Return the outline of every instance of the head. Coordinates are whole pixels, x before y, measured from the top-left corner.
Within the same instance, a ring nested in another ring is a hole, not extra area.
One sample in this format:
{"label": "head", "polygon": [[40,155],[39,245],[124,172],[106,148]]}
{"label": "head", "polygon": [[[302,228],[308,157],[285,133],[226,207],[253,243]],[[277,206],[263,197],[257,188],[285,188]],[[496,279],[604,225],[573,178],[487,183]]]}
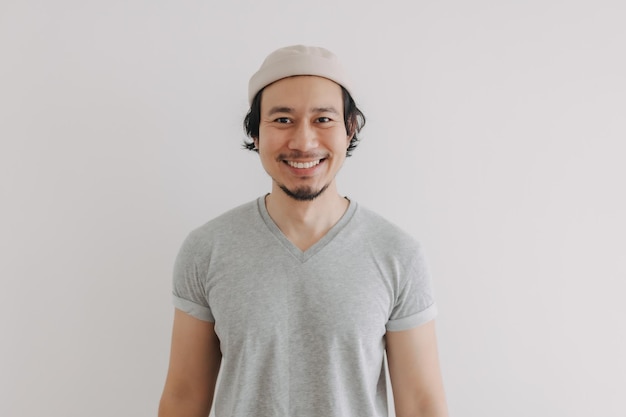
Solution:
{"label": "head", "polygon": [[295,45],[276,50],[267,57],[258,71],[250,78],[248,93],[250,108],[244,120],[244,130],[251,141],[244,141],[244,148],[258,153],[258,148],[254,143],[260,141],[259,132],[259,126],[261,118],[261,106],[264,89],[269,85],[284,78],[302,75],[312,75],[326,78],[338,84],[341,88],[342,100],[343,120],[346,132],[351,138],[350,142],[346,149],[346,156],[351,156],[353,151],[357,146],[360,140],[358,135],[365,124],[365,116],[357,106],[351,94],[351,84],[347,75],[334,54],[324,48]]}
{"label": "head", "polygon": [[250,79],[249,94],[250,109],[244,121],[245,131],[253,141],[244,143],[246,148],[257,152],[266,171],[273,180],[274,187],[281,190],[290,197],[300,201],[309,201],[318,197],[329,187],[334,185],[335,177],[345,159],[355,148],[359,140],[358,135],[366,120],[356,105],[350,93],[350,83],[335,55],[322,48],[293,46],[277,50],[268,56],[257,73]]}

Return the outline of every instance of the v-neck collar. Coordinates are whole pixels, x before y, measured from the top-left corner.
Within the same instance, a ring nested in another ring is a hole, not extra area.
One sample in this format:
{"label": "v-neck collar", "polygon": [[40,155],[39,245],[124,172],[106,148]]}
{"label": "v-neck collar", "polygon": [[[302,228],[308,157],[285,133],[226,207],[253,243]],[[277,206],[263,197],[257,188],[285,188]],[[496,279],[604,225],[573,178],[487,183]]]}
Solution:
{"label": "v-neck collar", "polygon": [[266,194],[257,199],[257,203],[260,215],[271,233],[281,242],[282,246],[286,249],[298,260],[303,263],[307,261],[324,248],[327,244],[331,242],[335,237],[349,222],[356,211],[357,203],[348,199],[349,204],[347,209],[337,223],[331,227],[327,233],[319,240],[305,251],[303,251],[291,242],[284,234],[269,215],[265,202]]}

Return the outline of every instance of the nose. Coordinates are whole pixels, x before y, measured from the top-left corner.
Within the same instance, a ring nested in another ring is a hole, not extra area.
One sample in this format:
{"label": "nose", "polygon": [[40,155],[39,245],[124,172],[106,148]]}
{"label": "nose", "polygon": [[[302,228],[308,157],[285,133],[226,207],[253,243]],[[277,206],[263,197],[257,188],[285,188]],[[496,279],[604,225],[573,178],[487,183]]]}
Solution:
{"label": "nose", "polygon": [[296,126],[296,128],[292,131],[293,133],[289,141],[288,146],[291,149],[302,151],[307,151],[313,149],[317,146],[317,134],[314,127],[310,122],[306,121],[300,121]]}

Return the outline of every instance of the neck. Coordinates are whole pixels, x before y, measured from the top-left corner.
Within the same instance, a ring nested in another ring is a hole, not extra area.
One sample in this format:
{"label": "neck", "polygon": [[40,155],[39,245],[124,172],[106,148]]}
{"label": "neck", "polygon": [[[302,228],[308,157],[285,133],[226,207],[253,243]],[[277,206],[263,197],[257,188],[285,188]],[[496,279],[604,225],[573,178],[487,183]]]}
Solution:
{"label": "neck", "polygon": [[318,197],[310,201],[298,201],[289,196],[277,186],[273,186],[272,193],[266,197],[266,205],[268,213],[279,228],[291,242],[302,250],[306,250],[324,236],[341,218],[349,205],[349,201],[338,194],[336,187],[333,183]]}

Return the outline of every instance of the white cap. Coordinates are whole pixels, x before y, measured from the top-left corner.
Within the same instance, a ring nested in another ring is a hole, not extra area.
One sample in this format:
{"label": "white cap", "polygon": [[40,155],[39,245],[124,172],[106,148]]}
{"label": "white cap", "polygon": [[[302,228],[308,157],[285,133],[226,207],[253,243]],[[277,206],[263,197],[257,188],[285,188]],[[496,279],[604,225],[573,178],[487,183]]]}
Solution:
{"label": "white cap", "polygon": [[301,75],[310,75],[323,77],[331,80],[344,87],[351,94],[351,84],[344,69],[341,65],[336,55],[324,48],[300,45],[294,45],[278,49],[268,55],[257,72],[251,78],[249,82],[248,95],[250,105],[255,96],[261,89],[274,82],[287,77]]}

